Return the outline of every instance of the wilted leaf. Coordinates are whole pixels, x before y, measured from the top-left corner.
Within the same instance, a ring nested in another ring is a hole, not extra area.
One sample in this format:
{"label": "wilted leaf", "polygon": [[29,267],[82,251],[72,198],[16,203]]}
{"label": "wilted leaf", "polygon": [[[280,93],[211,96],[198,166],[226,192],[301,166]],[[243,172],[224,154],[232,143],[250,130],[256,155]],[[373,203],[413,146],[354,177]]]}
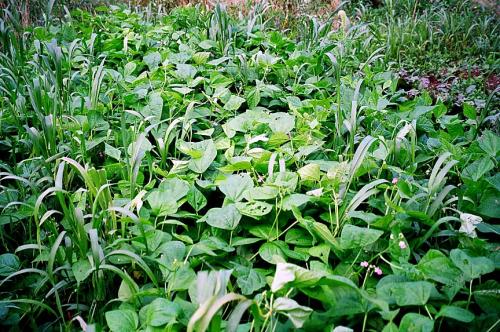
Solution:
{"label": "wilted leaf", "polygon": [[311,308],[299,305],[297,302],[288,298],[280,297],[274,300],[273,307],[273,311],[283,314],[288,317],[293,324],[295,328],[301,328],[310,315],[313,311]]}

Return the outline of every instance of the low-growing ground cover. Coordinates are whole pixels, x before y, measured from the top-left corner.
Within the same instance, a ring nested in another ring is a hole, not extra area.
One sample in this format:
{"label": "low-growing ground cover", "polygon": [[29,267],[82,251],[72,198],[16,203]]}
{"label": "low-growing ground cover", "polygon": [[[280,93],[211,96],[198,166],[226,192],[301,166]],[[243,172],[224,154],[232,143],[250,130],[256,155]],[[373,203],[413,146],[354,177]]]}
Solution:
{"label": "low-growing ground cover", "polygon": [[311,18],[289,34],[273,28],[265,7],[257,6],[244,18],[234,19],[220,6],[208,13],[196,8],[178,8],[165,18],[118,8],[98,8],[99,16],[76,10],[59,22],[23,30],[12,15],[0,25],[1,48],[0,67],[0,149],[2,154],[0,180],[0,246],[0,326],[9,330],[208,331],[349,331],[409,331],[454,330],[493,331],[499,328],[500,285],[493,275],[499,264],[497,219],[500,214],[498,161],[500,150],[496,111],[489,100],[484,107],[466,103],[460,109],[421,89],[415,94],[403,83],[381,35],[363,23],[333,30],[331,25]]}

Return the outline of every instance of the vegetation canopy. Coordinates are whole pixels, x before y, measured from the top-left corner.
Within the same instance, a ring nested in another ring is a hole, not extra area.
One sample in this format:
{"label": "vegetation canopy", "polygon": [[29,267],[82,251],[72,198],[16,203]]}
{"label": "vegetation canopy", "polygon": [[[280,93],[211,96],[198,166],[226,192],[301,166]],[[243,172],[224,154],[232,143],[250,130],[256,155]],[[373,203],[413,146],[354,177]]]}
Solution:
{"label": "vegetation canopy", "polygon": [[[496,15],[473,6],[447,11],[444,3],[388,0],[377,8],[350,3],[338,16],[295,18],[289,30],[280,30],[279,12],[260,1],[237,18],[221,4],[208,11],[200,6],[178,7],[166,15],[124,6],[94,7],[93,12],[77,9],[52,16],[52,0],[38,23],[26,26],[15,6],[5,4],[0,29],[0,329],[15,331],[364,331],[497,331],[500,327],[500,285],[494,273],[499,268],[500,158],[498,75],[498,21]],[[449,73],[429,74],[448,63]]]}

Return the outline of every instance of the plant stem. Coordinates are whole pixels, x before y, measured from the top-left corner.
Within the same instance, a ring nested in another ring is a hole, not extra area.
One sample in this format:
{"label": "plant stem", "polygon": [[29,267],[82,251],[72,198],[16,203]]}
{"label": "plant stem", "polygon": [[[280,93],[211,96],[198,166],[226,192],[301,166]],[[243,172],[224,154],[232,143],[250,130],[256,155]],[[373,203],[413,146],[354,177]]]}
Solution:
{"label": "plant stem", "polygon": [[472,294],[472,290],[473,280],[471,280],[469,284],[469,292],[468,299],[466,307],[466,309],[468,309],[471,301]]}

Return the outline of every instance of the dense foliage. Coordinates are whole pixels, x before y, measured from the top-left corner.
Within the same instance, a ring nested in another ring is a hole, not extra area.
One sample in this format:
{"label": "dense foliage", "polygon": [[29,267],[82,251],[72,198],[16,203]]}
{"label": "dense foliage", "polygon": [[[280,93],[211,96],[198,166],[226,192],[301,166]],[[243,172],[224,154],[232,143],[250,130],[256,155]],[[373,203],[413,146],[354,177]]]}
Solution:
{"label": "dense foliage", "polygon": [[312,19],[299,26],[294,35],[274,30],[264,7],[258,5],[245,17],[235,20],[219,5],[212,13],[193,8],[179,8],[163,18],[118,8],[98,8],[99,16],[76,10],[59,22],[25,30],[11,21],[0,21],[0,187],[0,327],[13,330],[209,331],[370,331],[493,331],[499,327],[500,285],[493,275],[500,265],[497,218],[500,214],[500,195],[498,115],[494,90],[480,107],[470,102],[458,107],[421,89],[418,94],[403,89],[399,73],[391,70],[393,50],[387,32],[362,23],[338,27]]}

